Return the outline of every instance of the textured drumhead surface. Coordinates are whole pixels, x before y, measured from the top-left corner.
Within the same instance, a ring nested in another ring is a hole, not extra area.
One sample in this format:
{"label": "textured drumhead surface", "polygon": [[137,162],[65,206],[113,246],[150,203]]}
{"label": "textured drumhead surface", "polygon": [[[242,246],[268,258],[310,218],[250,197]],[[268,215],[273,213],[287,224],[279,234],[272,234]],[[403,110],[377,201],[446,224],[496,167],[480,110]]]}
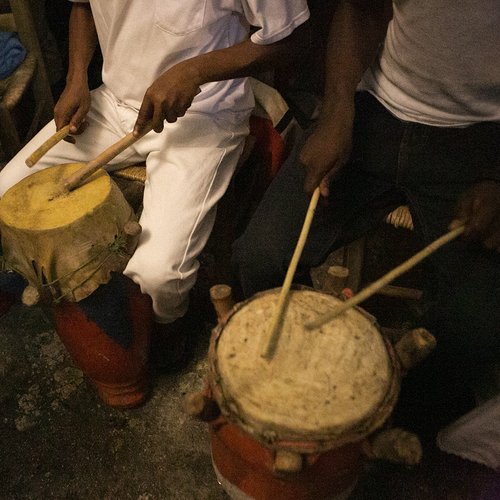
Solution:
{"label": "textured drumhead surface", "polygon": [[270,362],[261,357],[267,346],[273,312],[278,300],[278,290],[256,297],[230,317],[219,338],[216,348],[217,369],[225,404],[239,419],[259,432],[282,432],[311,438],[338,435],[362,423],[382,404],[391,384],[392,368],[385,344],[373,320],[356,309],[350,309],[319,329],[307,331],[302,325],[339,305],[340,299],[310,290],[292,291],[277,352]]}
{"label": "textured drumhead surface", "polygon": [[86,164],[65,164],[55,166],[35,173],[22,180],[7,191],[0,202],[0,217],[5,224],[22,229],[36,228],[38,230],[44,230],[59,227],[92,213],[92,209],[102,203],[109,194],[111,181],[108,175],[103,175],[102,171],[95,174],[86,182],[71,192],[59,195],[62,189],[62,180]]}

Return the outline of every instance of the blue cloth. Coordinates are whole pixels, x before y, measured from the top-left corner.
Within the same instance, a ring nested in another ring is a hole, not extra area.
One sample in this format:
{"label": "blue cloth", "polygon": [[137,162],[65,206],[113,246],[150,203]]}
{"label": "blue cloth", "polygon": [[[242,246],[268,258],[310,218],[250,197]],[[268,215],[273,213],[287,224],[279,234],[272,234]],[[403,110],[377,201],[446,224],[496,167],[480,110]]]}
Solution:
{"label": "blue cloth", "polygon": [[26,56],[26,51],[19,39],[16,33],[0,31],[0,79],[3,79],[11,75],[14,71],[24,60]]}

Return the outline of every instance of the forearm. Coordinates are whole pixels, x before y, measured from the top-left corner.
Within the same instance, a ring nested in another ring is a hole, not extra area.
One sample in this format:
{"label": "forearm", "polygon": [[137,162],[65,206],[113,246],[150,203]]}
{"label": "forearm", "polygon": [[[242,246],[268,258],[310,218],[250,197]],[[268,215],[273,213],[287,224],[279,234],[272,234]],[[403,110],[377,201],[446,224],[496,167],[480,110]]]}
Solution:
{"label": "forearm", "polygon": [[392,3],[385,0],[343,0],[339,6],[332,20],[327,48],[325,78],[325,90],[323,110],[323,114],[328,114],[338,106],[339,102],[348,100],[351,104],[359,82],[376,55],[379,46],[385,36],[391,12]]}
{"label": "forearm", "polygon": [[307,51],[310,38],[309,27],[307,23],[299,27],[288,37],[275,43],[266,45],[257,44],[248,39],[231,47],[200,55],[179,64],[197,80],[199,85],[210,82],[255,75],[267,70],[283,66],[293,60],[299,60]]}
{"label": "forearm", "polygon": [[67,78],[67,83],[87,81],[87,71],[98,43],[97,35],[91,10],[89,4],[85,3],[74,3],[71,12],[69,24],[69,60]]}

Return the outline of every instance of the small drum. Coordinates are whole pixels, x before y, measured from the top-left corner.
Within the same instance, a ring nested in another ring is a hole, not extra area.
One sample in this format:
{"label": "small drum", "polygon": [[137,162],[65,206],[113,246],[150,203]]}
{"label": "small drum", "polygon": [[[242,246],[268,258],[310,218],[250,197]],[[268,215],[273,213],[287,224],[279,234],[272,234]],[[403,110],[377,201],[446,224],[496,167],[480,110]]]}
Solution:
{"label": "small drum", "polygon": [[4,257],[7,266],[20,274],[45,298],[50,297],[56,301],[63,299],[70,301],[78,301],[88,296],[100,285],[109,282],[111,271],[122,272],[129,258],[127,251],[127,238],[124,229],[129,222],[134,220],[134,213],[118,188],[105,171],[101,170],[96,173],[77,189],[61,194],[62,180],[80,168],[83,164],[65,164],[55,166],[32,174],[9,189],[0,201],[0,227]]}
{"label": "small drum", "polygon": [[[230,496],[236,499],[283,499],[292,500],[346,498],[354,487],[367,449],[366,438],[384,424],[395,406],[400,385],[400,361],[391,343],[381,334],[374,318],[359,308],[352,308],[318,330],[306,331],[304,324],[329,311],[341,302],[337,297],[306,288],[292,290],[275,356],[270,362],[264,358],[269,337],[273,313],[278,301],[279,289],[267,291],[233,307],[229,315],[213,332],[209,354],[209,370],[207,389],[201,398],[192,394],[190,413],[210,422],[212,457],[218,479]],[[204,408],[193,409],[203,399]]]}

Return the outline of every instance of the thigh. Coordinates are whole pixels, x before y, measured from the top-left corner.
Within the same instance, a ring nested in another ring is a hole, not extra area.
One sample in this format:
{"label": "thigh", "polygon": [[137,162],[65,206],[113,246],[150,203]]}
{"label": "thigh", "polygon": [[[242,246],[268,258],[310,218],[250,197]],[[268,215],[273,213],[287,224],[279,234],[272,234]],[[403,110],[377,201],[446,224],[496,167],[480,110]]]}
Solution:
{"label": "thigh", "polygon": [[[448,244],[430,256],[428,262],[432,282],[430,299],[432,307],[429,317],[429,326],[434,329],[442,348],[450,352],[465,363],[474,359],[474,363],[500,356],[500,254],[484,249],[479,243],[468,243],[458,240]],[[499,129],[486,124],[465,129],[453,130],[418,126],[408,138],[409,147],[403,154],[401,178],[408,197],[415,225],[426,245],[448,231],[458,199],[477,179],[479,169],[496,161],[495,151],[500,140]]]}
{"label": "thigh", "polygon": [[185,273],[192,273],[196,270],[193,261],[202,250],[213,227],[217,203],[227,188],[239,158],[248,129],[246,122],[231,129],[208,115],[189,113],[173,124],[168,124],[162,134],[151,136],[141,143],[140,149],[149,150],[146,162],[147,179],[145,183],[143,207],[140,222],[143,229],[138,246],[127,268],[127,273],[142,274],[153,268],[160,280],[176,278],[182,279]]}
{"label": "thigh", "polygon": [[[73,144],[65,141],[61,141],[44,155],[34,167],[30,168],[26,166],[25,161],[29,156],[51,136],[56,132],[55,123],[51,121],[25,146],[19,152],[4,168],[0,174],[0,196],[4,193],[7,189],[25,177],[45,168],[55,165],[76,162],[86,162],[91,160],[130,131],[124,128],[124,120],[120,115],[115,102],[111,95],[103,87],[92,92],[92,106],[87,116],[88,128],[81,134],[75,137],[77,143]],[[132,163],[141,159],[133,149],[129,149],[119,155],[113,162]]]}

